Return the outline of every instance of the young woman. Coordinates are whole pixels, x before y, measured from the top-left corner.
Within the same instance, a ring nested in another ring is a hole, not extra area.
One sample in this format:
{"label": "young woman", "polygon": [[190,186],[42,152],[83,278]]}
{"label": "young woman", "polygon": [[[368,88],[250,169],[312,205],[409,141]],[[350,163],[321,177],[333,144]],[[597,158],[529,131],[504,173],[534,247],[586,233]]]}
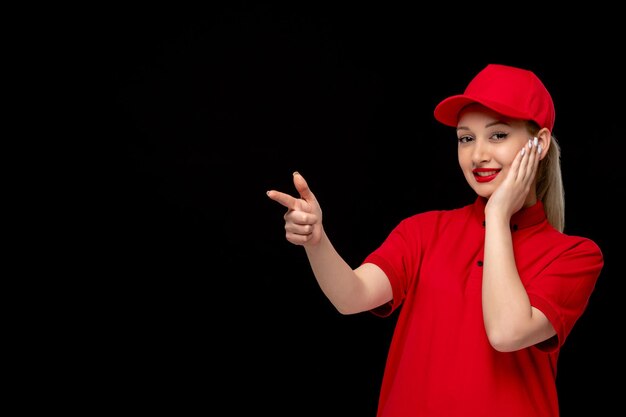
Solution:
{"label": "young woman", "polygon": [[564,197],[560,169],[560,151],[553,131],[555,114],[552,98],[540,80],[531,70],[490,63],[472,79],[463,94],[448,97],[437,105],[433,115],[439,122],[455,128],[458,141],[458,160],[468,184],[478,194],[474,202],[458,209],[423,212],[402,220],[355,270],[340,257],[324,231],[322,210],[302,175],[294,172],[293,181],[299,197],[273,190],[267,196],[287,208],[284,220],[287,241],[303,246],[319,286],[341,314],[368,312],[385,317],[401,307],[388,356],[378,404],[378,417],[404,416],[505,416],[510,417],[559,416],[559,410],[555,378],[559,351],[574,325],[584,311],[603,266],[603,254],[591,239],[564,234]]}

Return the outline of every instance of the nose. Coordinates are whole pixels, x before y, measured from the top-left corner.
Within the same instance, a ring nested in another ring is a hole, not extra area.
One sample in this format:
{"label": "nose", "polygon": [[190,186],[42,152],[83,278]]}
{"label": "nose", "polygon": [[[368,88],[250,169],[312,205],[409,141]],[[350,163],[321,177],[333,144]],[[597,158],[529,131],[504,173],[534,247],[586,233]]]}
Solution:
{"label": "nose", "polygon": [[472,160],[475,166],[490,160],[489,144],[488,141],[483,140],[479,139],[476,139],[472,150]]}

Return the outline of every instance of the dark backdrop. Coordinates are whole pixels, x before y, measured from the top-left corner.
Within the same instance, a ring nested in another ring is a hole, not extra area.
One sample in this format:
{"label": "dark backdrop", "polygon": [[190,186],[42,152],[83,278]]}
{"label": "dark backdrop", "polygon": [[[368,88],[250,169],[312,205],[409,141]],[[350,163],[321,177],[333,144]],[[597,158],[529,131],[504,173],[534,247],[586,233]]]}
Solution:
{"label": "dark backdrop", "polygon": [[265,197],[268,188],[293,192],[292,171],[302,172],[324,209],[326,229],[341,254],[355,267],[401,219],[419,211],[457,207],[475,199],[457,166],[454,132],[434,121],[433,108],[442,98],[461,92],[471,77],[488,63],[515,64],[535,71],[551,91],[557,111],[554,133],[560,141],[566,194],[566,232],[593,238],[605,252],[606,264],[587,310],[563,348],[557,376],[563,416],[602,415],[621,405],[615,383],[622,377],[623,356],[615,341],[623,315],[621,274],[616,273],[622,245],[617,239],[619,196],[623,187],[620,104],[613,104],[623,90],[622,70],[615,53],[616,27],[605,23],[593,32],[574,20],[556,30],[546,16],[469,17],[461,13],[432,15],[410,7],[240,4],[179,12],[163,8],[116,14],[102,36],[114,104],[106,128],[113,153],[108,169],[111,190],[105,202],[114,221],[102,232],[115,237],[103,250],[111,276],[102,292],[109,298],[98,322],[103,335],[100,370],[113,379],[104,389],[103,407],[117,408],[125,399],[133,409],[176,410],[197,408],[203,413],[221,407],[228,415],[253,409],[271,415],[374,416],[382,373],[395,318],[381,319],[369,314],[342,317],[323,296],[309,268],[304,251],[284,240],[283,207]]}

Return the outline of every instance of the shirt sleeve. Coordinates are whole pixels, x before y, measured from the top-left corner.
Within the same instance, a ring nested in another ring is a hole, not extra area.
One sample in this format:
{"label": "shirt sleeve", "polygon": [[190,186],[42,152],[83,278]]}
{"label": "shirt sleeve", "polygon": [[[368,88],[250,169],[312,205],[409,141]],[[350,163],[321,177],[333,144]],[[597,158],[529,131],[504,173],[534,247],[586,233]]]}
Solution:
{"label": "shirt sleeve", "polygon": [[368,255],[362,263],[373,263],[381,268],[388,278],[392,287],[393,300],[370,311],[374,314],[383,317],[391,315],[402,303],[409,288],[417,278],[421,261],[421,254],[423,250],[424,233],[428,233],[424,224],[429,224],[426,217],[432,215],[423,213],[404,220],[397,225],[378,248]]}
{"label": "shirt sleeve", "polygon": [[561,347],[570,333],[574,325],[586,308],[604,264],[603,255],[600,249],[592,240],[582,239],[577,243],[563,250],[546,265],[537,277],[527,286],[527,290],[531,305],[542,311],[553,325],[557,337],[538,345],[538,348],[548,352],[554,351]]}

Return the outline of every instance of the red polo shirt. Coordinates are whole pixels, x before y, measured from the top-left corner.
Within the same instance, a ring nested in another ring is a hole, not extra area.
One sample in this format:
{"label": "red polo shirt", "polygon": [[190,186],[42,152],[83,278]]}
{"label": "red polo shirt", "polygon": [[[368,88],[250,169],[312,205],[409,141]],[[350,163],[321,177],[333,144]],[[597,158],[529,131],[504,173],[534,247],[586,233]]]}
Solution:
{"label": "red polo shirt", "polygon": [[548,223],[541,202],[520,211],[512,217],[511,226],[516,265],[532,305],[543,312],[555,328],[557,336],[539,345],[508,353],[498,352],[490,346],[484,328],[481,301],[481,287],[483,267],[485,198],[478,197],[474,204],[452,210],[419,213],[402,221],[364,262],[378,265],[387,274],[393,289],[393,301],[372,311],[376,315],[387,316],[402,305],[389,351],[379,399],[378,417],[434,416],[449,417],[510,417],[559,416],[559,411],[555,380],[558,352],[575,323],[586,307],[603,265],[603,256],[599,247],[589,239],[561,234]]}

